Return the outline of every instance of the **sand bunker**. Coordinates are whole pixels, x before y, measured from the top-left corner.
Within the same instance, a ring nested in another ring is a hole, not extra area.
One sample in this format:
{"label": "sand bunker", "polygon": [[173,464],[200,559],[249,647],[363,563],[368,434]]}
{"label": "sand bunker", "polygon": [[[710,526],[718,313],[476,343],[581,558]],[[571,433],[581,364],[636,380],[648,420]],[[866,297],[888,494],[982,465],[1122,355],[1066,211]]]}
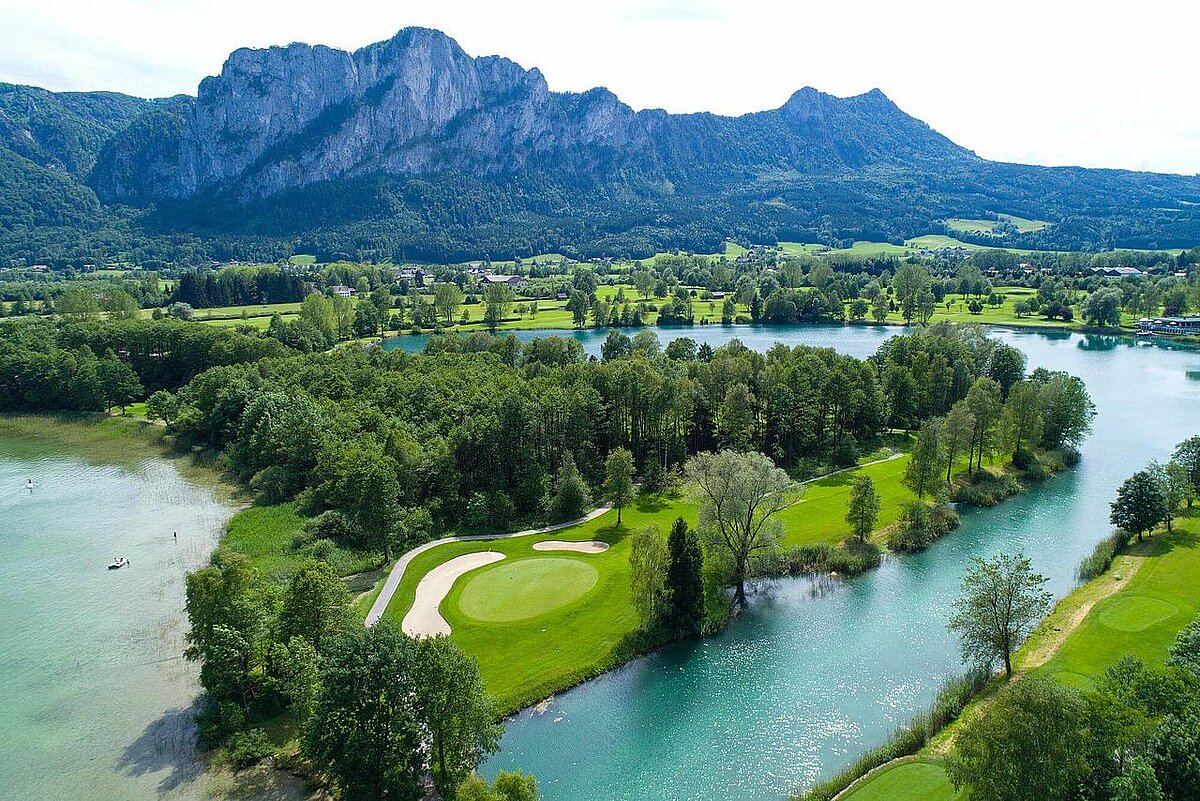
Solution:
{"label": "sand bunker", "polygon": [[439,612],[439,606],[457,579],[469,571],[505,559],[504,554],[495,552],[479,552],[456,557],[430,570],[420,581],[416,590],[413,606],[403,619],[402,629],[405,634],[415,637],[424,636],[447,635],[451,634],[451,627]]}
{"label": "sand bunker", "polygon": [[551,540],[537,543],[531,546],[534,550],[543,551],[568,551],[592,554],[601,553],[609,549],[608,543],[597,541],[588,541],[574,542]]}

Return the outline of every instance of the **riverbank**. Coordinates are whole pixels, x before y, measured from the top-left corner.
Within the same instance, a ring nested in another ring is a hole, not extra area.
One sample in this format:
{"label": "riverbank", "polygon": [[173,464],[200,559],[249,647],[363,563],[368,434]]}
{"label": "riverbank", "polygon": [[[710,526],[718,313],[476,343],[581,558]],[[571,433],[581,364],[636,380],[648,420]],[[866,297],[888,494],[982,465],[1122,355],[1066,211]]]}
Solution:
{"label": "riverbank", "polygon": [[[1200,588],[1194,580],[1200,572],[1200,509],[1192,509],[1178,515],[1173,533],[1161,532],[1145,541],[1134,542],[1118,555],[1104,573],[1082,584],[1062,599],[1013,655],[1013,677],[994,676],[951,723],[942,728],[917,755],[888,762],[864,775],[836,796],[837,801],[867,801],[888,784],[883,775],[913,759],[939,766],[953,751],[955,740],[965,722],[988,712],[1000,689],[1029,675],[1040,674],[1085,692],[1092,691],[1106,670],[1123,658],[1132,657],[1151,667],[1162,667],[1177,633],[1200,614]],[[948,783],[943,773],[925,771],[921,780],[941,788]]]}

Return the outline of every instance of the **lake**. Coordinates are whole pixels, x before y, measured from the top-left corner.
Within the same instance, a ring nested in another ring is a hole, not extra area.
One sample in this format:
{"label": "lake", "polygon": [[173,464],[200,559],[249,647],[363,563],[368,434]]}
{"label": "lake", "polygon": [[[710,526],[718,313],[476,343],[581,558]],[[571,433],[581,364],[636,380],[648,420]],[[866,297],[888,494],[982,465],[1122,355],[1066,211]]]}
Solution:
{"label": "lake", "polygon": [[[956,641],[944,625],[971,557],[1022,549],[1060,597],[1073,587],[1076,565],[1109,530],[1109,504],[1120,481],[1152,458],[1166,459],[1178,441],[1200,430],[1200,352],[1124,338],[995,329],[992,334],[1026,352],[1030,366],[1069,371],[1084,378],[1099,412],[1079,466],[993,509],[965,509],[960,529],[922,553],[886,559],[882,567],[849,581],[789,579],[763,583],[755,593],[750,611],[718,637],[668,648],[555,697],[542,712],[528,710],[508,721],[500,752],[485,765],[485,773],[518,768],[536,773],[544,801],[627,799],[776,801],[838,771],[930,703],[943,679],[962,672]],[[860,356],[870,354],[895,328],[800,326],[787,329],[693,329],[687,335],[735,334],[760,349],[774,341],[826,345]],[[598,334],[583,340],[590,353],[604,337]]]}
{"label": "lake", "polygon": [[[193,702],[199,692],[197,668],[182,658],[187,621],[183,610],[184,574],[205,564],[232,511],[209,491],[187,482],[167,459],[121,455],[96,457],[45,438],[15,435],[0,424],[0,661],[0,797],[26,800],[69,799],[202,798],[206,781],[194,747]],[[130,566],[109,572],[105,566],[116,556],[128,556]]]}

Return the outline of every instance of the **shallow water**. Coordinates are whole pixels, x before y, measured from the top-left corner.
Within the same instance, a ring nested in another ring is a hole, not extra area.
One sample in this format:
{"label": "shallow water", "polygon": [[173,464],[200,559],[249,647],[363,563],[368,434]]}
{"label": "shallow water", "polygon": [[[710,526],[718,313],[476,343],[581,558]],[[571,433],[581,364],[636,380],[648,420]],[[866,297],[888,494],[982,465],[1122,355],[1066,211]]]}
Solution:
{"label": "shallow water", "polygon": [[[1200,352],[1106,337],[997,330],[993,334],[1025,351],[1031,365],[1071,371],[1085,379],[1099,412],[1079,466],[994,509],[964,511],[961,529],[921,554],[887,559],[882,567],[848,582],[791,579],[766,583],[755,593],[752,610],[720,636],[667,649],[557,696],[543,715],[527,711],[508,722],[500,751],[485,767],[485,772],[519,768],[537,773],[544,801],[599,801],[603,799],[780,799],[838,771],[928,704],[943,680],[962,671],[956,642],[944,628],[949,609],[971,557],[1022,549],[1060,597],[1072,588],[1076,565],[1109,530],[1108,505],[1120,481],[1151,458],[1165,459],[1177,441],[1200,431]],[[765,342],[828,344],[859,356],[870,352],[894,329],[798,327],[790,330],[771,329]],[[874,343],[865,342],[863,331],[875,331]]]}
{"label": "shallow water", "polygon": [[[205,783],[193,743],[192,704],[199,691],[196,668],[182,658],[186,620],[183,610],[185,573],[205,564],[231,512],[207,490],[188,483],[168,460],[153,458],[95,460],[46,439],[12,436],[0,429],[0,689],[0,797],[18,799],[116,799],[201,797]],[[105,566],[117,555],[129,557],[129,567],[109,572]],[[36,484],[31,492],[24,487],[29,478]]]}

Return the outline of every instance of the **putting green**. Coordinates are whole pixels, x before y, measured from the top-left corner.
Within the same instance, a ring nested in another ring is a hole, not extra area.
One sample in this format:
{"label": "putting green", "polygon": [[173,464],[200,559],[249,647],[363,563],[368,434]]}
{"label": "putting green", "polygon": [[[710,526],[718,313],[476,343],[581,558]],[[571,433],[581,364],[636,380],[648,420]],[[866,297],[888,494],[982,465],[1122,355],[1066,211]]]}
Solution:
{"label": "putting green", "polygon": [[585,595],[598,581],[598,572],[593,566],[580,559],[561,557],[535,557],[501,563],[473,574],[463,587],[457,601],[458,611],[463,615],[476,621],[492,623],[518,621],[538,616],[562,607]]}
{"label": "putting green", "polygon": [[844,797],[846,801],[928,801],[951,801],[960,797],[958,792],[949,780],[941,764],[925,761],[911,761],[886,768]]}
{"label": "putting green", "polygon": [[1173,616],[1180,610],[1170,602],[1147,596],[1139,595],[1120,594],[1110,599],[1100,611],[1099,620],[1105,626],[1122,632],[1137,632],[1142,631],[1157,623]]}

